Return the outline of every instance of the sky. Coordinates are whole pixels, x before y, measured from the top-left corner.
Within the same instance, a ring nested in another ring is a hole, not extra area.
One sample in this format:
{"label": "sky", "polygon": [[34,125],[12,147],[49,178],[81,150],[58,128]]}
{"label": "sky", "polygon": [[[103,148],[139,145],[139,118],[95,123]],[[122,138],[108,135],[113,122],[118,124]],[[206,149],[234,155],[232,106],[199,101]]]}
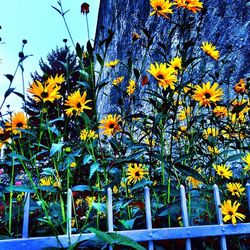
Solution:
{"label": "sky", "polygon": [[[54,10],[51,6],[59,8],[57,0],[0,0],[0,24],[2,28],[0,31],[0,36],[2,40],[0,46],[0,106],[2,103],[4,94],[9,85],[9,80],[3,75],[8,74],[14,74],[19,59],[18,55],[22,46],[22,40],[25,39],[29,42],[25,45],[24,52],[25,55],[32,55],[23,62],[24,70],[24,80],[26,89],[31,82],[30,74],[37,70],[39,73],[39,61],[41,58],[45,59],[52,49],[64,46],[63,39],[68,39],[68,44],[73,50],[73,46],[71,42],[62,18],[59,13]],[[86,20],[86,16],[80,13],[80,7],[84,0],[61,0],[64,11],[70,10],[65,16],[75,44],[78,41],[81,45],[85,45],[88,39]],[[90,35],[90,39],[94,40],[100,0],[85,0],[90,6],[90,11],[88,15],[88,19]],[[21,110],[22,101],[20,97],[16,96],[15,94],[11,94],[7,99],[1,111],[2,113],[6,112],[6,105],[10,105],[10,109],[17,111]],[[21,70],[19,69],[12,85],[17,91],[22,93],[23,89],[22,84]]]}

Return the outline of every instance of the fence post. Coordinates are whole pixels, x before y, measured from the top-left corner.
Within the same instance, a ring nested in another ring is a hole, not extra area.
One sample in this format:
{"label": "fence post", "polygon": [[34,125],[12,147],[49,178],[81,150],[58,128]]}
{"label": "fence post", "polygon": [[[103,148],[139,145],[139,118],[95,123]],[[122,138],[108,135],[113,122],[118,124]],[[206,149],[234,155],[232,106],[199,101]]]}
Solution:
{"label": "fence post", "polygon": [[[187,205],[186,198],[185,189],[183,185],[180,185],[180,192],[181,204],[182,216],[184,227],[189,227],[189,222],[188,218]],[[185,243],[186,247],[185,246],[186,250],[191,250],[191,239],[189,238],[187,238]],[[187,228],[187,235],[189,234],[189,230]]]}
{"label": "fence post", "polygon": [[248,182],[246,185],[246,191],[248,202],[248,206],[249,212],[250,214],[250,185]]}
{"label": "fence post", "polygon": [[[145,200],[145,204],[146,220],[146,225],[148,230],[152,230],[152,219],[151,210],[150,195],[150,191],[148,187],[145,187],[144,192]],[[149,241],[148,244],[148,250],[153,250],[154,248],[154,243],[153,241]],[[152,233],[148,234],[151,236],[152,236]]]}
{"label": "fence post", "polygon": [[25,201],[24,210],[23,221],[22,238],[28,238],[29,228],[29,216],[30,200],[30,192],[26,192],[25,195]]}
{"label": "fence post", "polygon": [[67,211],[66,215],[67,223],[67,234],[69,238],[69,242],[70,240],[70,239],[72,231],[72,223],[71,225],[72,221],[72,190],[70,189],[68,189],[67,194]]}
{"label": "fence post", "polygon": [[[112,192],[111,188],[108,188],[107,191],[107,197],[108,195],[107,204],[107,209],[108,225],[108,232],[113,232],[113,212],[112,197]],[[114,248],[111,246],[109,246],[109,250],[111,250]]]}
{"label": "fence post", "polygon": [[[220,198],[218,186],[215,183],[213,187],[214,196],[215,206],[217,218],[217,221],[219,225],[223,225],[223,220],[221,211],[220,207],[221,203]],[[222,235],[220,241],[220,245],[222,250],[227,250],[226,237],[225,235]]]}

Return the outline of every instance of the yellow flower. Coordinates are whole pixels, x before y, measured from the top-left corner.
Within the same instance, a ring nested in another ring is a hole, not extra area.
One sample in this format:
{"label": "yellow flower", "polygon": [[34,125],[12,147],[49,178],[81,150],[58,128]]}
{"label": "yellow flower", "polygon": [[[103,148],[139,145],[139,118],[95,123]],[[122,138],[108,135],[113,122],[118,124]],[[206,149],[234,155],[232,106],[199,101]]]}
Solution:
{"label": "yellow flower", "polygon": [[211,103],[216,103],[216,102],[221,100],[221,96],[223,95],[223,91],[222,90],[216,82],[211,86],[210,82],[206,82],[208,83],[203,83],[202,87],[198,85],[196,87],[195,85],[194,95],[192,96],[194,100],[198,101],[200,105],[206,107],[211,105]]}
{"label": "yellow flower", "polygon": [[220,53],[217,49],[216,51],[216,46],[215,46],[211,43],[206,42],[202,42],[202,44],[201,48],[204,52],[215,60],[218,60],[220,55]]}
{"label": "yellow flower", "polygon": [[104,130],[102,133],[108,135],[113,135],[121,130],[120,127],[119,122],[121,122],[122,121],[120,117],[120,115],[115,114],[113,117],[112,114],[107,115],[109,116],[104,117],[104,119],[99,122],[103,125],[100,126],[98,127]]}
{"label": "yellow flower", "polygon": [[250,153],[249,153],[244,157],[242,157],[242,160],[247,164],[244,168],[245,171],[249,171],[250,169]]}
{"label": "yellow flower", "polygon": [[134,32],[132,34],[132,40],[133,42],[139,39],[141,38],[139,37],[141,37],[138,33]]}
{"label": "yellow flower", "polygon": [[150,64],[150,68],[151,69],[147,70],[158,82],[159,86],[163,87],[163,88],[165,91],[167,87],[169,87],[174,90],[175,88],[174,83],[177,82],[177,78],[175,72],[176,72],[174,68],[172,67],[168,67],[167,68],[166,63],[160,63],[160,66],[156,61],[154,66],[154,64]]}
{"label": "yellow flower", "polygon": [[116,61],[111,61],[105,64],[105,66],[113,68],[121,61],[117,60],[114,60]]}
{"label": "yellow flower", "polygon": [[231,183],[231,182],[227,184],[227,189],[233,196],[237,195],[236,196],[240,197],[243,193],[245,189],[245,188],[242,187],[242,184],[238,183]]}
{"label": "yellow flower", "polygon": [[240,80],[234,87],[235,92],[238,93],[244,93],[246,90],[246,85],[244,79],[240,79]]}
{"label": "yellow flower", "polygon": [[197,13],[197,11],[200,11],[202,9],[203,5],[203,3],[198,0],[175,0],[174,3],[176,6],[177,4],[177,8],[185,8],[193,12],[193,13]]}
{"label": "yellow flower", "polygon": [[92,130],[88,130],[84,129],[80,132],[80,139],[84,141],[89,140],[93,140],[97,138],[98,138],[98,134],[94,133],[96,132]]}
{"label": "yellow flower", "polygon": [[87,196],[85,199],[85,200],[90,208],[91,207],[92,207],[94,202],[96,199],[96,197],[94,196]]}
{"label": "yellow flower", "polygon": [[43,186],[48,186],[52,185],[52,177],[50,176],[46,177],[42,177],[40,180],[40,185]]}
{"label": "yellow flower", "polygon": [[118,78],[114,79],[112,83],[114,83],[112,84],[116,86],[119,85],[124,79],[124,77],[123,76],[119,76],[121,77],[116,77]]}
{"label": "yellow flower", "polygon": [[216,147],[214,147],[208,146],[208,151],[213,155],[219,154],[220,152],[218,148]]}
{"label": "yellow flower", "polygon": [[43,101],[41,102],[45,102],[48,101],[53,103],[56,99],[60,99],[62,97],[59,92],[59,91],[61,87],[54,83],[56,82],[52,81],[50,83],[46,82],[42,84],[40,81],[36,80],[35,82],[31,84],[27,90],[27,91],[33,95],[33,98],[37,103]]}
{"label": "yellow flower", "polygon": [[156,144],[155,140],[153,139],[151,139],[147,137],[143,140],[144,143],[150,146],[154,147]]}
{"label": "yellow flower", "polygon": [[194,188],[198,188],[202,183],[202,182],[190,176],[189,175],[186,179],[188,182],[189,186],[192,186]]}
{"label": "yellow flower", "polygon": [[163,16],[165,18],[170,18],[166,15],[168,14],[172,14],[173,12],[171,8],[173,5],[173,3],[171,3],[167,0],[150,0],[150,4],[153,9],[154,10],[150,13],[150,17],[151,16],[155,14],[158,16]]}
{"label": "yellow flower", "polygon": [[229,220],[231,220],[234,225],[236,224],[236,218],[240,219],[241,221],[245,219],[245,215],[242,214],[237,212],[238,209],[240,205],[241,204],[236,201],[234,202],[232,206],[232,200],[227,200],[222,204],[221,205],[221,211],[224,216],[223,221],[226,222]]}
{"label": "yellow flower", "polygon": [[209,127],[210,128],[205,129],[203,132],[203,138],[205,139],[209,139],[209,137],[217,137],[219,135],[219,131],[218,129]]}
{"label": "yellow flower", "polygon": [[131,182],[135,184],[138,181],[140,181],[145,178],[146,175],[148,175],[148,172],[142,164],[136,163],[129,163],[128,166],[127,174],[128,180],[128,185],[132,184],[131,183]]}
{"label": "yellow flower", "polygon": [[87,92],[85,91],[81,97],[81,95],[79,90],[78,90],[69,95],[65,103],[65,106],[69,106],[69,108],[65,109],[67,115],[71,116],[74,114],[79,115],[85,110],[83,109],[90,110],[93,108],[86,106],[86,104],[92,101],[90,100],[86,100]]}
{"label": "yellow flower", "polygon": [[63,75],[62,74],[58,76],[58,75],[57,73],[55,77],[51,76],[48,78],[46,82],[49,84],[59,85],[64,82],[65,82],[65,79]]}
{"label": "yellow flower", "polygon": [[5,126],[7,131],[10,130],[15,134],[19,134],[20,135],[21,133],[22,132],[17,129],[27,129],[28,127],[28,122],[25,113],[20,111],[21,112],[16,112],[11,116],[10,121],[11,122],[6,122]]}
{"label": "yellow flower", "polygon": [[[4,133],[8,131],[8,129],[6,129],[6,130],[1,127],[0,128],[0,149],[6,144],[10,143],[11,141],[11,139],[9,137],[9,133]],[[5,124],[5,125],[6,126],[8,123]],[[11,126],[10,124],[9,122],[9,126]]]}
{"label": "yellow flower", "polygon": [[120,191],[119,190],[115,184],[113,188],[113,193],[116,194]]}
{"label": "yellow flower", "polygon": [[189,93],[193,93],[194,88],[195,90],[194,84],[190,83],[186,85],[183,89],[183,90],[185,94]]}
{"label": "yellow flower", "polygon": [[180,57],[176,57],[172,59],[168,64],[169,67],[171,67],[177,72],[182,69],[182,58]]}
{"label": "yellow flower", "polygon": [[24,196],[24,192],[23,192],[19,194],[18,193],[16,200],[17,198],[17,202],[22,202]]}
{"label": "yellow flower", "polygon": [[182,121],[186,119],[190,116],[191,112],[191,108],[189,107],[187,107],[183,109],[181,111],[180,110],[178,114],[178,118],[181,122]]}
{"label": "yellow flower", "polygon": [[221,118],[223,118],[227,116],[228,112],[227,108],[223,106],[217,106],[213,109],[213,113],[214,113],[216,117]]}
{"label": "yellow flower", "polygon": [[229,178],[233,176],[233,172],[224,164],[225,165],[215,165],[213,166],[216,172],[221,178],[225,178],[229,179],[231,179]]}
{"label": "yellow flower", "polygon": [[[191,186],[194,188],[198,188],[202,183],[203,185],[203,182],[196,179],[191,176],[189,176],[185,179],[188,181],[189,186],[193,185]],[[194,170],[198,172],[200,175],[202,171],[201,172],[201,168],[198,168],[198,170],[195,166]]]}
{"label": "yellow flower", "polygon": [[77,166],[76,162],[71,162],[70,165],[71,168],[75,168]]}
{"label": "yellow flower", "polygon": [[75,206],[78,207],[82,205],[83,203],[83,199],[79,198],[75,201]]}
{"label": "yellow flower", "polygon": [[127,88],[127,92],[129,96],[133,94],[136,88],[136,82],[134,80],[130,80],[129,83],[128,87]]}

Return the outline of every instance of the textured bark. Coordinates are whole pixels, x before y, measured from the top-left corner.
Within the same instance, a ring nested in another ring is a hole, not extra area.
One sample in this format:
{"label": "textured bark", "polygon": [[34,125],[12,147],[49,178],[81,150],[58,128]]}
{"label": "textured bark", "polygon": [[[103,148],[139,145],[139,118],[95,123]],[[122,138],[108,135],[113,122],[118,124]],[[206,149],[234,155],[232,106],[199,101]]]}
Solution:
{"label": "textured bark", "polygon": [[[186,10],[180,9],[176,10],[169,20],[155,16],[149,17],[150,11],[150,1],[140,0],[135,1],[131,0],[102,0],[100,6],[97,29],[96,40],[96,44],[106,37],[109,29],[115,32],[115,34],[108,51],[105,61],[118,59],[122,61],[126,64],[130,57],[133,64],[133,68],[139,68],[141,75],[145,75],[150,63],[168,61],[178,54],[186,54],[187,58],[191,58],[204,56],[204,52],[200,48],[202,41],[209,41],[216,45],[221,54],[219,62],[207,57],[206,61],[191,69],[183,77],[189,81],[196,83],[211,81],[217,81],[222,85],[228,97],[230,94],[230,89],[241,77],[249,80],[250,74],[250,1],[242,0],[233,1],[229,0],[211,0],[203,1],[204,7],[202,11],[195,14]],[[110,83],[101,94],[99,98],[99,108],[101,113],[112,112],[116,110],[121,96],[117,92]],[[129,79],[134,76],[129,74],[125,68],[118,65],[115,75],[114,71],[106,68],[102,79],[107,78],[111,82],[118,72],[126,77],[123,84],[125,89]],[[145,65],[140,69],[140,65],[146,49],[142,45],[146,45],[148,38],[141,30],[141,28],[146,28],[153,38],[153,43],[146,57]],[[141,34],[141,38],[137,41],[133,43],[131,37],[134,31]],[[165,57],[160,53],[159,43],[166,45]],[[174,22],[183,23],[182,27],[176,26]],[[141,86],[138,86],[137,95],[140,93]]]}

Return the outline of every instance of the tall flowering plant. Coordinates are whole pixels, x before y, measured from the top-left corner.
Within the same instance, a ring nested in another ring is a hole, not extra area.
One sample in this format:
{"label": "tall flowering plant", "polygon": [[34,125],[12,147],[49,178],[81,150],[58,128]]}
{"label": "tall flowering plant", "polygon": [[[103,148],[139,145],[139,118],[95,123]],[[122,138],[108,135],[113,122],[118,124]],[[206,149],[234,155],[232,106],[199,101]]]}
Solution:
{"label": "tall flowering plant", "polygon": [[[188,210],[191,225],[215,223],[215,209],[212,201],[212,187],[215,183],[220,187],[222,199],[221,209],[224,222],[233,224],[248,221],[245,185],[249,178],[250,161],[249,144],[249,83],[247,79],[238,79],[236,83],[231,83],[230,98],[222,84],[216,81],[216,76],[203,73],[193,76],[198,68],[204,68],[207,62],[216,64],[220,62],[221,54],[218,47],[210,41],[203,41],[188,45],[200,55],[192,58],[181,45],[188,44],[184,35],[180,46],[169,54],[164,43],[155,44],[148,30],[143,28],[140,35],[134,31],[131,37],[133,47],[142,45],[144,55],[139,63],[132,57],[125,63],[122,58],[107,59],[108,50],[112,43],[114,32],[110,30],[104,40],[98,42],[95,48],[88,42],[85,50],[79,43],[75,44],[70,34],[75,51],[71,52],[65,40],[65,48],[53,53],[50,58],[55,58],[52,69],[42,63],[43,75],[34,74],[34,81],[27,87],[27,96],[23,111],[9,112],[8,117],[3,117],[0,130],[2,151],[0,182],[4,186],[0,209],[1,228],[6,236],[18,236],[20,232],[20,213],[25,200],[23,192],[32,192],[33,209],[32,214],[33,224],[31,234],[36,235],[51,233],[58,235],[66,232],[66,193],[69,188],[73,191],[72,225],[74,232],[84,233],[90,227],[106,231],[106,190],[111,187],[114,194],[113,207],[115,224],[118,230],[144,228],[146,223],[144,219],[145,209],[141,190],[148,185],[152,193],[153,227],[182,226],[178,191],[181,184],[185,186],[188,193]],[[164,19],[165,22],[171,22],[171,15],[184,12],[186,16],[199,15],[203,8],[202,1],[182,1],[150,0],[151,12],[149,18]],[[98,100],[110,89],[120,96],[116,111],[111,113],[98,113]],[[161,52],[159,58],[150,61],[148,55],[154,49]],[[61,0],[58,7],[52,7],[60,13],[68,29]],[[218,244],[217,239],[204,239],[204,244],[208,247]],[[81,5],[81,12],[87,16],[89,12],[89,5]],[[232,244],[243,244],[241,239],[232,240]],[[184,24],[180,18],[179,23],[172,23],[180,28]],[[142,38],[148,43],[139,43]],[[18,224],[12,223],[14,217]],[[108,77],[103,80],[104,72]],[[190,29],[183,30],[189,34]]]}

